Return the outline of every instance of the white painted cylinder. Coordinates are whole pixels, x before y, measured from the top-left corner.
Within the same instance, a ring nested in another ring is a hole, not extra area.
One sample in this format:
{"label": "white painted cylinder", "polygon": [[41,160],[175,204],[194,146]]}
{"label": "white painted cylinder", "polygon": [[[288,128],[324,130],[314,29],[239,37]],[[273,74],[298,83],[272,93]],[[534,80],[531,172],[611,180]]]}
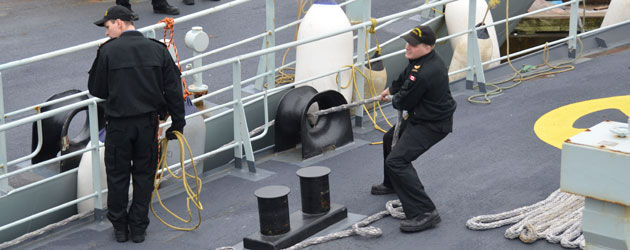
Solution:
{"label": "white painted cylinder", "polygon": [[[92,151],[87,152],[83,153],[79,164],[77,176],[77,198],[88,195],[94,192],[93,186],[92,165]],[[104,154],[105,150],[103,146],[100,150],[100,181],[102,189],[107,188],[106,171],[105,172]],[[77,204],[78,214],[91,211],[94,209],[94,199],[90,199],[81,202]],[[102,207],[106,207],[107,193],[103,193],[102,198]],[[100,145],[104,144],[99,142]]]}
{"label": "white painted cylinder", "polygon": [[[344,66],[353,64],[353,37],[352,32],[349,32],[331,37],[303,45],[297,46],[296,53],[296,59],[295,82],[326,73],[339,70]],[[298,41],[330,33],[339,30],[350,27],[351,25],[347,17],[339,5],[330,0],[326,1],[317,1],[311,6],[301,22],[298,33]],[[313,87],[319,92],[330,90],[338,90],[338,86],[336,80],[336,75],[332,75],[305,83],[297,86],[309,85]],[[341,86],[347,86],[350,79],[350,69],[340,73],[340,80]],[[348,87],[340,91],[349,104],[352,98],[353,86],[349,85]]]}
{"label": "white painted cylinder", "polygon": [[611,0],[605,16],[600,27],[604,27],[612,25],[621,22],[630,20],[630,0]]}
{"label": "white painted cylinder", "polygon": [[[445,11],[446,26],[449,34],[453,34],[462,32],[468,29],[469,0],[460,0],[446,4]],[[491,51],[491,59],[495,59],[500,57],[500,52],[496,32],[494,26],[492,26],[487,28],[492,42]],[[488,6],[486,1],[476,1],[475,25],[483,20],[486,10]],[[454,52],[459,44],[466,44],[467,40],[467,35],[465,34],[450,39],[450,44]],[[494,22],[490,11],[484,22],[487,24]],[[493,67],[499,65],[499,62],[496,62],[483,68]],[[449,72],[454,71],[449,68]]]}

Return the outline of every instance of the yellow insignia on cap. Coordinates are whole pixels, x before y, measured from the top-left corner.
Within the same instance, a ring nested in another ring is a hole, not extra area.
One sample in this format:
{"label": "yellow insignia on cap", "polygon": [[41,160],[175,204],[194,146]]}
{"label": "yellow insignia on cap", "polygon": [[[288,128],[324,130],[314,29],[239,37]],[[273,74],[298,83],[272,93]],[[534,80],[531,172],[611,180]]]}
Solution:
{"label": "yellow insignia on cap", "polygon": [[106,17],[108,13],[108,11],[107,9],[104,15]]}
{"label": "yellow insignia on cap", "polygon": [[422,37],[422,32],[417,26],[415,29],[414,27],[413,33],[415,33],[418,37]]}

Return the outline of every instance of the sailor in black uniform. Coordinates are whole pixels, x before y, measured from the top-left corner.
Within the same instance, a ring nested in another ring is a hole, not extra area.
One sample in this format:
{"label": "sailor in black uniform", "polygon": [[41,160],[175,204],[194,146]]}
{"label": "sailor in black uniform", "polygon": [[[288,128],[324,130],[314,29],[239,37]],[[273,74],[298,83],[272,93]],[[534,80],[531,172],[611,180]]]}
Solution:
{"label": "sailor in black uniform", "polygon": [[403,36],[407,43],[405,57],[409,60],[409,64],[389,88],[382,92],[381,97],[384,102],[387,95],[393,95],[392,104],[395,109],[407,111],[408,117],[400,125],[400,138],[391,150],[394,128],[390,129],[383,137],[384,168],[384,179],[383,183],[372,186],[371,193],[377,195],[396,193],[400,200],[407,219],[401,221],[400,230],[409,232],[420,231],[438,224],[441,220],[434,204],[427,194],[411,162],[416,159],[452,131],[453,115],[456,108],[456,103],[452,97],[449,89],[448,70],[441,58],[434,50],[436,37],[434,33],[429,26],[417,26],[409,33]]}
{"label": "sailor in black uniform", "polygon": [[[154,178],[158,158],[157,145],[158,117],[164,117],[168,113],[172,118],[172,124],[166,133],[169,140],[174,138],[173,131],[182,132],[185,125],[184,112],[180,73],[165,45],[157,40],[145,38],[140,32],[136,31],[132,21],[133,16],[130,10],[121,6],[115,6],[108,9],[103,19],[95,22],[96,26],[104,26],[110,39],[99,47],[97,55],[89,72],[88,89],[92,95],[106,100],[105,105],[106,129],[105,156],[108,190],[109,190],[107,202],[108,210],[107,217],[113,225],[116,240],[120,242],[128,241],[130,232],[132,241],[137,243],[144,241],[146,229],[149,223],[148,212],[150,199],[154,185]],[[128,211],[128,198],[130,175],[133,181],[133,201]]]}
{"label": "sailor in black uniform", "polygon": [[[151,0],[151,1],[153,8],[154,13],[172,15],[179,15],[180,13],[179,9],[175,7],[170,5],[166,0]],[[134,17],[132,20],[138,20],[138,15],[131,10],[130,0],[116,0],[116,4],[127,8],[132,11],[132,12]]]}

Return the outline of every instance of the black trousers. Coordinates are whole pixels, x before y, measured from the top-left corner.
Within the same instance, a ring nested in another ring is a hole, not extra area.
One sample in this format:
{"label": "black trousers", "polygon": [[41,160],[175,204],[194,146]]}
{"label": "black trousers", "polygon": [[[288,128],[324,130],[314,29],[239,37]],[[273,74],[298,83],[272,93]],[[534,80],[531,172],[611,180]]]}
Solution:
{"label": "black trousers", "polygon": [[[108,196],[107,200],[108,210],[107,216],[116,230],[125,230],[130,229],[133,234],[143,234],[149,224],[148,212],[150,199],[154,186],[154,181],[157,164],[157,139],[156,135],[158,126],[157,113],[124,118],[109,118],[107,122],[105,145],[105,159],[108,189]],[[133,197],[131,205],[128,210],[130,175],[133,182]]]}
{"label": "black trousers", "polygon": [[394,132],[394,126],[384,135],[383,140],[384,166],[384,176],[383,185],[394,189],[402,204],[403,209],[407,218],[410,219],[424,213],[436,209],[434,204],[425,191],[416,171],[411,162],[416,159],[434,145],[445,137],[449,133],[437,132],[422,124],[413,124],[405,120],[401,124],[400,132],[400,137],[392,150],[391,146]]}
{"label": "black trousers", "polygon": [[[153,8],[162,8],[167,6],[168,4],[166,0],[151,0]],[[130,0],[116,0],[116,5],[120,5],[128,8],[131,9]]]}

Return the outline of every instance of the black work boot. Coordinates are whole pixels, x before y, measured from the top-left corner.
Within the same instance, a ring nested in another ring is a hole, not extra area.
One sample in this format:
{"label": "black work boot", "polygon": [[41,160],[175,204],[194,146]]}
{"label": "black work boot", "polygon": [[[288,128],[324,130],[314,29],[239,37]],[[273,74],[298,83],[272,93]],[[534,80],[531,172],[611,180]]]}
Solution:
{"label": "black work boot", "polygon": [[414,217],[410,219],[402,220],[400,224],[400,230],[404,232],[416,232],[424,230],[434,226],[441,222],[441,219],[436,209],[432,211],[424,213]]}
{"label": "black work boot", "polygon": [[170,5],[165,5],[167,6],[159,7],[154,7],[153,12],[155,13],[162,14],[175,15],[179,15],[180,13],[179,9],[175,7]]}
{"label": "black work boot", "polygon": [[114,227],[114,236],[117,242],[125,242],[129,240],[129,234],[128,230],[116,230]]}
{"label": "black work boot", "polygon": [[371,194],[376,195],[382,195],[394,193],[394,190],[391,188],[381,183],[382,184],[374,184],[371,189]]}
{"label": "black work boot", "polygon": [[183,3],[186,5],[193,5],[195,4],[194,0],[183,0]]}
{"label": "black work boot", "polygon": [[135,243],[140,243],[144,241],[145,240],[146,232],[138,233],[134,233],[132,232],[131,236],[131,240]]}

